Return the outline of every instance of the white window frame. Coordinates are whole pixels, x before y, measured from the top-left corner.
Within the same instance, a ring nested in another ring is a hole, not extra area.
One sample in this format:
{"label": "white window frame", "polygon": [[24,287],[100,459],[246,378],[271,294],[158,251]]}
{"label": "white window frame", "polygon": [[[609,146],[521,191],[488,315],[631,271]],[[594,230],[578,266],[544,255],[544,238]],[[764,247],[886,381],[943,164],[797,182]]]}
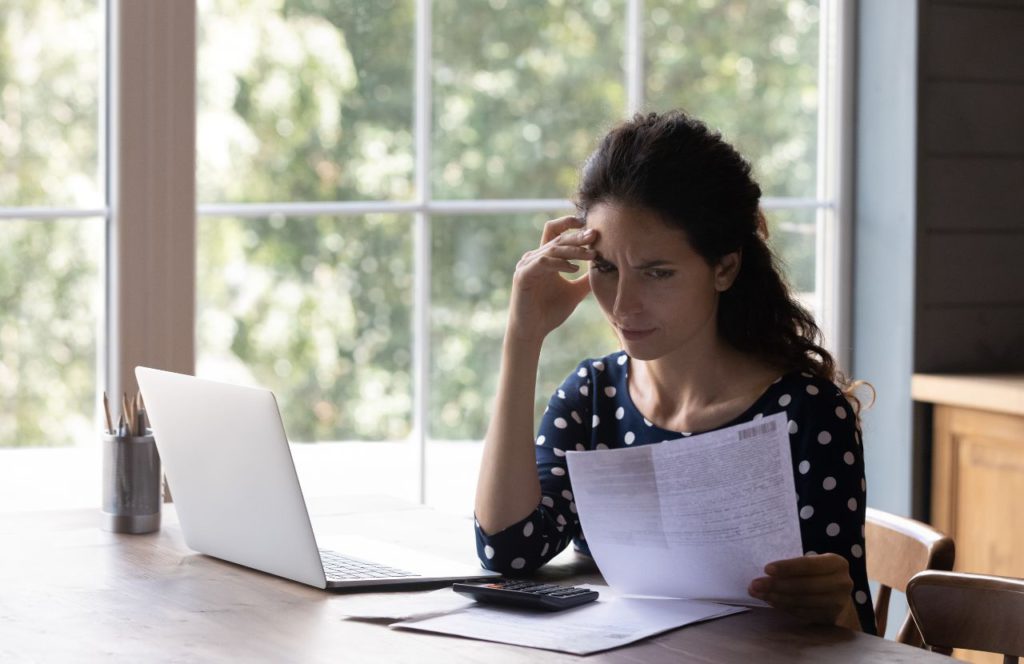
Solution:
{"label": "white window frame", "polygon": [[[175,143],[195,138],[195,1],[108,0],[107,112],[101,107],[101,125],[106,120],[108,203],[97,209],[0,208],[0,219],[104,217],[108,227],[107,329],[101,340],[101,381],[113,395],[134,387],[133,365],[150,364],[191,373],[195,364],[195,227],[199,216],[265,217],[272,214],[353,216],[384,212],[414,215],[414,402],[411,441],[415,449],[419,501],[426,501],[427,425],[429,418],[430,278],[431,218],[436,215],[489,215],[519,213],[553,213],[573,207],[569,199],[473,200],[433,200],[430,187],[432,0],[416,0],[415,57],[415,199],[408,201],[354,202],[292,202],[241,204],[195,204],[195,151],[175,149]],[[821,0],[817,195],[812,198],[763,198],[764,209],[816,209],[816,311],[828,345],[841,368],[848,367],[850,334],[851,214],[854,4],[846,0]],[[627,115],[644,108],[644,0],[627,0],[625,19]],[[163,158],[152,160],[153,144],[125,139],[125,126],[164,127]],[[173,196],[154,207],[152,191],[169,180],[176,184]],[[147,32],[149,39],[123,39],[124,20],[132,21],[132,30]],[[182,119],[191,112],[191,125]]]}

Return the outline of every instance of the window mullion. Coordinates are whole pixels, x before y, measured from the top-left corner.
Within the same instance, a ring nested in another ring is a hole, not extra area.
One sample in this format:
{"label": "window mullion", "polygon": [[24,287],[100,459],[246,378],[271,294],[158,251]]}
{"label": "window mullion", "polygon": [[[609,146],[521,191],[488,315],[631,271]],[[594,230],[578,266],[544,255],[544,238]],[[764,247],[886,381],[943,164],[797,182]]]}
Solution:
{"label": "window mullion", "polygon": [[643,20],[644,6],[643,0],[627,0],[626,39],[626,66],[625,77],[627,93],[627,118],[638,112],[644,107],[645,70],[644,65],[644,24]]}
{"label": "window mullion", "polygon": [[426,208],[431,200],[430,172],[431,150],[431,126],[432,10],[430,0],[416,0],[415,51],[415,187],[417,202],[421,207],[414,217],[414,300],[413,333],[414,382],[413,389],[413,443],[416,447],[418,492],[420,504],[426,502],[426,448],[429,425],[430,381],[430,314],[431,254],[431,217]]}

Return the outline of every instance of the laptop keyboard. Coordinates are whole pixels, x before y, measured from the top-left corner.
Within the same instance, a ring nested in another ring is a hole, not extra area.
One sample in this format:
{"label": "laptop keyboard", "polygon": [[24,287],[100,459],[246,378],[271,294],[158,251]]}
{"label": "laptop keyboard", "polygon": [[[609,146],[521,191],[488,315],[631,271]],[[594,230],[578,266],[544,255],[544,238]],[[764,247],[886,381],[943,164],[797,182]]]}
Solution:
{"label": "laptop keyboard", "polygon": [[319,549],[326,577],[329,581],[335,581],[365,579],[375,579],[405,577],[415,577],[421,575],[410,572],[342,555],[334,551]]}

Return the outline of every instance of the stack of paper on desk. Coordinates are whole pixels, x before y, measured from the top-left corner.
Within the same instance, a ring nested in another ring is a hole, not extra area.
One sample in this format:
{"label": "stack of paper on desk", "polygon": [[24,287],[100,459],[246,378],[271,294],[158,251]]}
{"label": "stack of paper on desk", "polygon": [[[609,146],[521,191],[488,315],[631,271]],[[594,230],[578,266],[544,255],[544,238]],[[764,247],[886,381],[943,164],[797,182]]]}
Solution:
{"label": "stack of paper on desk", "polygon": [[394,624],[394,628],[433,632],[584,655],[620,646],[682,626],[747,610],[746,609],[690,600],[631,598],[607,596],[607,588],[596,588],[603,594],[597,601],[566,611],[547,613],[477,604],[453,613]]}
{"label": "stack of paper on desk", "polygon": [[658,444],[633,448],[567,453],[577,509],[591,552],[611,590],[597,587],[602,596],[596,602],[562,612],[544,613],[476,604],[446,589],[405,599],[367,600],[347,607],[353,616],[402,619],[391,627],[435,632],[579,654],[598,652],[689,624],[746,610],[717,603],[764,605],[747,594],[749,582],[760,575],[768,562],[802,555],[786,417],[782,413],[726,429]]}
{"label": "stack of paper on desk", "polygon": [[391,628],[433,632],[578,654],[588,654],[620,646],[682,626],[747,610],[700,601],[618,597],[606,587],[587,586],[599,591],[602,595],[597,601],[568,611],[549,613],[480,604],[447,588],[430,592],[407,594],[388,593],[347,597],[342,609],[350,618],[395,620]]}

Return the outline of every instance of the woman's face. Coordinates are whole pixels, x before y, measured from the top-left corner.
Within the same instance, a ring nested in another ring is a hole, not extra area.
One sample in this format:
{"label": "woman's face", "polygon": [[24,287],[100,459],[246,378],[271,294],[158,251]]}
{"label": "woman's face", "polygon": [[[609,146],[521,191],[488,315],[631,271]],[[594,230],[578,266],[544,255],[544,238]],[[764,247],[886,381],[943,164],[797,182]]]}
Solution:
{"label": "woman's face", "polygon": [[729,254],[714,268],[694,250],[683,231],[666,224],[657,213],[648,209],[611,203],[600,203],[587,213],[587,226],[598,231],[597,237],[591,246],[597,254],[591,263],[590,282],[593,293],[628,354],[638,360],[653,360],[671,355],[701,352],[715,339],[718,295],[732,284],[739,262],[737,254]]}

